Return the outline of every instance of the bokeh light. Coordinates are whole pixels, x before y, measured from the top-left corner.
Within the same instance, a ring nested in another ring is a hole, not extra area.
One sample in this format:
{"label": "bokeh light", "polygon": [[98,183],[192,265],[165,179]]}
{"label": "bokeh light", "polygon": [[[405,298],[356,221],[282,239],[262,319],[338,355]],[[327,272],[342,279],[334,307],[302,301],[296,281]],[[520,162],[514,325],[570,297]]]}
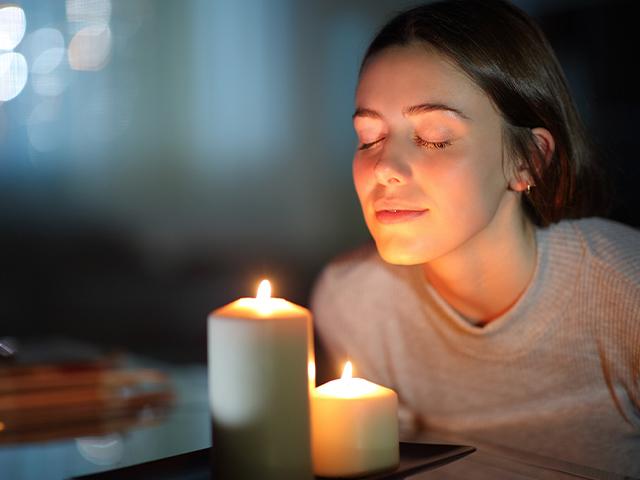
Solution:
{"label": "bokeh light", "polygon": [[85,437],[76,439],[76,445],[79,452],[86,460],[97,465],[112,465],[117,463],[122,459],[124,452],[124,446],[121,434],[115,433],[99,437]]}
{"label": "bokeh light", "polygon": [[88,71],[96,71],[102,69],[108,62],[110,57],[112,37],[111,36],[111,31],[108,25],[90,25],[79,30],[70,41],[68,51],[68,58],[70,67],[75,70]]}
{"label": "bokeh light", "polygon": [[56,96],[61,94],[69,83],[69,72],[66,57],[65,41],[62,33],[54,28],[41,28],[26,36],[21,49],[30,62],[30,85],[37,94],[43,96]]}
{"label": "bokeh light", "polygon": [[31,61],[31,74],[45,75],[52,72],[60,65],[65,55],[65,44],[63,36],[59,30],[52,28],[40,28],[26,37],[23,51]]}
{"label": "bokeh light", "polygon": [[67,87],[70,81],[68,75],[68,69],[63,69],[65,70],[59,69],[45,75],[32,75],[31,77],[30,84],[33,89],[38,95],[51,97],[60,95]]}
{"label": "bokeh light", "polygon": [[26,29],[26,17],[24,11],[19,7],[11,5],[0,5],[0,50],[12,50],[19,44],[23,37]]}
{"label": "bokeh light", "polygon": [[112,9],[110,0],[66,0],[66,9],[67,21],[72,22],[105,25],[109,23]]}
{"label": "bokeh light", "polygon": [[23,89],[26,83],[28,75],[28,68],[27,63],[23,55],[15,52],[9,52],[0,55],[0,101],[9,101],[18,95]]}

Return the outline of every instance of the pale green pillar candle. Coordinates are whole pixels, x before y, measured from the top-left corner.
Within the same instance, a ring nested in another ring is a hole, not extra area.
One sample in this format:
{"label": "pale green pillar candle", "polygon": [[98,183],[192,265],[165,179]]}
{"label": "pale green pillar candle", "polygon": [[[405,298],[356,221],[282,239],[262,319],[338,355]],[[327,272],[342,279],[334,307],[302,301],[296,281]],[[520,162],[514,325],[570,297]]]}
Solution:
{"label": "pale green pillar candle", "polygon": [[313,357],[311,315],[307,309],[280,298],[271,298],[269,282],[262,282],[256,298],[242,298],[212,312],[208,319],[208,351],[209,397],[212,420],[212,455],[214,478],[241,480],[257,479],[272,480],[305,480],[313,478],[310,448],[309,392],[310,382],[308,366]]}

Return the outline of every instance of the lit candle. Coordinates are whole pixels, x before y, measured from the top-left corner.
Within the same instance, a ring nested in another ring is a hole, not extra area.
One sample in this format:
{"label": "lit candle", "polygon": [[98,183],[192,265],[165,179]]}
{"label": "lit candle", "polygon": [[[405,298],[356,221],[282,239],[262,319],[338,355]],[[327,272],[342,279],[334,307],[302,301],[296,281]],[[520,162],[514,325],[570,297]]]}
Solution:
{"label": "lit candle", "polygon": [[312,452],[314,473],[319,476],[330,477],[354,477],[394,468],[399,463],[399,448],[397,412],[398,404],[396,393],[392,390],[360,378],[352,378],[352,369],[351,362],[347,362],[343,371],[342,378],[328,382],[315,389],[312,399]]}
{"label": "lit candle", "polygon": [[311,465],[310,442],[309,391],[311,387],[312,343],[311,315],[307,309],[280,298],[271,298],[269,281],[262,281],[256,298],[241,298],[211,313],[208,319],[208,349],[209,397],[212,420],[212,457],[214,478],[304,480],[313,478]]}

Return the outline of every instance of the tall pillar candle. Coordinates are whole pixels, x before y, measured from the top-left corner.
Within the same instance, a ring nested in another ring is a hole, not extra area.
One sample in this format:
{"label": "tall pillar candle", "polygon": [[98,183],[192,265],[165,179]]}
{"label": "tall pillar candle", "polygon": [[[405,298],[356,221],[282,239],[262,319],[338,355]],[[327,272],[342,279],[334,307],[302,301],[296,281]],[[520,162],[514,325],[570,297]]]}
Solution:
{"label": "tall pillar candle", "polygon": [[262,282],[256,298],[242,298],[212,312],[208,319],[208,350],[209,396],[212,419],[212,457],[214,477],[224,479],[304,480],[313,478],[311,465],[309,399],[312,338],[311,316],[308,310],[283,299],[270,297],[270,284]]}

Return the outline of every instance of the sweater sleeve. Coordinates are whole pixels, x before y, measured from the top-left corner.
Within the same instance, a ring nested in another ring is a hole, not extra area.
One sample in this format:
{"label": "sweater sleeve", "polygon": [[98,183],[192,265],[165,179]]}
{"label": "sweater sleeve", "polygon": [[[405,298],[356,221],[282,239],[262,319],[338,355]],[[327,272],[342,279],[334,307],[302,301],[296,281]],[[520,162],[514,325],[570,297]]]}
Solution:
{"label": "sweater sleeve", "polygon": [[613,399],[621,415],[640,433],[640,283],[633,283],[626,279],[619,279],[611,278],[609,285],[610,292],[607,296],[609,308],[606,317],[601,318],[601,323],[597,327],[600,358],[604,376]]}
{"label": "sweater sleeve", "polygon": [[583,245],[586,251],[588,267],[586,271],[590,291],[595,292],[603,300],[595,305],[597,322],[595,328],[603,373],[616,407],[627,422],[640,431],[640,233],[630,227],[601,219],[590,219],[581,223],[577,233],[583,238]]}

